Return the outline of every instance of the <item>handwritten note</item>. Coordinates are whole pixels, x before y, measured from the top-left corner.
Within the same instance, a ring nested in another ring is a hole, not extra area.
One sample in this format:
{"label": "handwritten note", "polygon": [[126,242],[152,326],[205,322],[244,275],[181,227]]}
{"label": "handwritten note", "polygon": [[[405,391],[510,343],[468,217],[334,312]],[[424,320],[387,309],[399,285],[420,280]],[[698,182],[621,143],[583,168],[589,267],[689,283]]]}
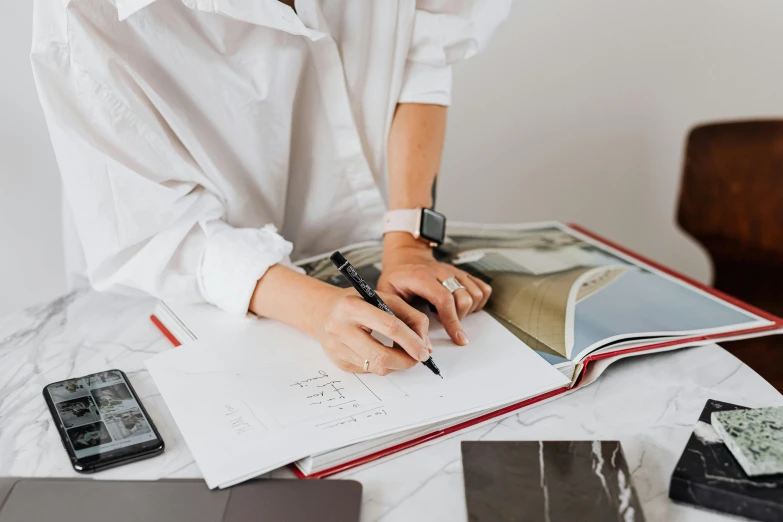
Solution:
{"label": "handwritten note", "polygon": [[308,420],[314,420],[323,417],[340,417],[346,414],[381,402],[381,398],[355,374],[343,372],[333,367],[326,366],[319,368],[303,367],[300,363],[276,367],[274,373],[259,375],[252,379],[245,378],[246,384],[253,388],[263,396],[275,400],[266,400],[264,406],[280,425],[285,426]]}
{"label": "handwritten note", "polygon": [[227,424],[231,431],[236,435],[241,435],[253,431],[254,427],[248,420],[247,413],[243,413],[242,409],[227,403],[224,405],[225,409],[223,414],[227,421]]}
{"label": "handwritten note", "polygon": [[204,424],[203,419],[208,417],[208,430],[213,433],[213,437],[218,436],[227,441],[234,441],[238,443],[245,440],[251,441],[256,437],[263,436],[268,427],[261,421],[241,396],[231,393],[221,393],[211,397],[205,397],[197,401],[198,409],[202,413],[201,424]]}
{"label": "handwritten note", "polygon": [[306,399],[310,400],[309,405],[312,406],[325,405],[329,408],[336,408],[340,409],[351,404],[355,407],[358,406],[355,399],[351,399],[346,395],[344,386],[341,379],[332,377],[324,370],[318,370],[317,375],[291,384],[288,386],[304,390],[307,389],[306,394]]}
{"label": "handwritten note", "polygon": [[350,424],[356,424],[368,420],[387,416],[388,414],[386,409],[381,407],[360,413],[318,424],[317,427],[324,429],[330,429]]}

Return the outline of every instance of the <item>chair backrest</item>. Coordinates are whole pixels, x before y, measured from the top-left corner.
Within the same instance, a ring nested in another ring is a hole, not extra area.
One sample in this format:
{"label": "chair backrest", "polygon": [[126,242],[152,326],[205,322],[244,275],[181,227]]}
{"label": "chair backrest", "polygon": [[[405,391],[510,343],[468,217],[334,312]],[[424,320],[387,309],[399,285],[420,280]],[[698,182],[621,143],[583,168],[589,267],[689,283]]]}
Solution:
{"label": "chair backrest", "polygon": [[743,263],[771,265],[783,264],[783,121],[770,121],[731,122],[702,125],[691,130],[687,141],[678,213],[678,221],[681,227],[703,245],[710,253],[716,266]]}

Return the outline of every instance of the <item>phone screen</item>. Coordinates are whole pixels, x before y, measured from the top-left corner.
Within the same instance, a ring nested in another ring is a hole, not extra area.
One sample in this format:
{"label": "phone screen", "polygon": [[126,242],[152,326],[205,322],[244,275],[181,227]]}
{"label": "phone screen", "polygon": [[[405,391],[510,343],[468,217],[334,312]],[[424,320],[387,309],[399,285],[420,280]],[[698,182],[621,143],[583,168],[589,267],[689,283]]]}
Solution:
{"label": "phone screen", "polygon": [[45,388],[50,397],[53,411],[58,416],[65,432],[64,443],[69,444],[77,460],[99,461],[101,456],[107,454],[118,456],[125,453],[124,449],[141,444],[145,447],[152,441],[159,439],[157,432],[133,393],[122,372],[115,370],[111,370],[83,377],[71,379],[51,384]]}

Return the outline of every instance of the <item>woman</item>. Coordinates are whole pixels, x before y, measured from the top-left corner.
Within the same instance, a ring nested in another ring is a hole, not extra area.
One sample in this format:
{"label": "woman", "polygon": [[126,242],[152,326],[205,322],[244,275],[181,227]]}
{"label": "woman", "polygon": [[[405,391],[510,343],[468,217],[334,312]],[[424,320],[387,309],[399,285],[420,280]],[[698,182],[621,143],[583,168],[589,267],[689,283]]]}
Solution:
{"label": "woman", "polygon": [[[410,367],[430,356],[427,318],[402,300],[419,296],[434,304],[451,338],[461,346],[469,342],[459,320],[484,306],[491,292],[487,284],[433,258],[431,246],[407,220],[433,205],[433,188],[440,163],[453,62],[470,57],[483,47],[508,10],[508,0],[112,0],[35,0],[32,59],[35,78],[63,180],[67,250],[71,272],[86,276],[93,288],[142,291],[159,298],[208,302],[231,313],[248,313],[280,320],[316,338],[336,365],[347,371],[385,373]],[[353,291],[337,289],[300,273],[290,261],[382,235],[384,216],[388,222],[379,290],[397,320],[362,301]],[[369,329],[386,334],[405,350],[387,349],[368,334]]]}

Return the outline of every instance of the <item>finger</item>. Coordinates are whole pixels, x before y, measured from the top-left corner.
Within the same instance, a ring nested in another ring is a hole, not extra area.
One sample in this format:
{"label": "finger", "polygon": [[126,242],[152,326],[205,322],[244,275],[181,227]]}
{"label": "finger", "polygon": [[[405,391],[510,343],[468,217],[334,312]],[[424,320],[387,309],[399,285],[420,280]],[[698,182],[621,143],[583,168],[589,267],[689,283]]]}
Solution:
{"label": "finger", "polygon": [[395,289],[393,285],[387,281],[386,277],[381,276],[378,281],[376,290],[384,293],[395,294]]}
{"label": "finger", "polygon": [[368,373],[360,367],[350,362],[346,361],[342,359],[338,359],[333,361],[338,368],[344,371],[352,373]]}
{"label": "finger", "polygon": [[361,329],[352,329],[345,339],[345,344],[359,357],[351,359],[352,364],[364,366],[364,360],[369,361],[369,371],[381,376],[386,375],[392,371],[411,368],[419,361],[411,357],[405,352],[401,350],[387,347],[383,345],[369,334]]}
{"label": "finger", "polygon": [[483,293],[482,291],[469,274],[462,272],[456,276],[459,282],[465,287],[465,291],[471,296],[471,307],[468,311],[469,314],[477,310],[479,305],[483,299]]}
{"label": "finger", "polygon": [[[365,326],[387,337],[396,343],[415,360],[426,361],[429,357],[429,348],[424,340],[418,335],[400,318],[385,312],[357,298],[345,301],[354,301],[350,305],[353,309],[348,311],[348,316],[359,326]],[[401,309],[403,305],[399,304],[394,305]],[[373,339],[378,345],[382,345]],[[411,305],[403,304],[408,307]]]}
{"label": "finger", "polygon": [[452,299],[454,300],[456,307],[458,316],[460,320],[464,319],[470,312],[473,306],[473,299],[466,289],[461,288],[456,290],[452,294]]}
{"label": "finger", "polygon": [[423,339],[428,348],[430,353],[432,352],[432,345],[428,335],[429,331],[429,319],[426,315],[407,303],[398,296],[385,294],[381,296],[389,307],[395,314],[399,318],[413,330],[419,337]]}
{"label": "finger", "polygon": [[477,306],[476,310],[482,310],[486,305],[491,295],[492,291],[491,286],[482,280],[473,276],[469,276],[481,290],[483,295],[482,299],[478,306]]}
{"label": "finger", "polygon": [[468,344],[468,338],[461,326],[458,315],[454,298],[450,292],[439,282],[434,277],[425,275],[418,277],[407,282],[406,289],[434,305],[440,321],[453,341],[460,345],[464,345]]}
{"label": "finger", "polygon": [[[471,311],[474,306],[474,300],[469,290],[466,288],[459,288],[451,292],[456,305],[458,316],[460,320],[464,319]],[[447,274],[443,274],[443,280],[453,278],[464,287],[465,286],[460,279],[461,273],[453,274],[445,273]]]}
{"label": "finger", "polygon": [[346,345],[339,341],[327,342],[322,346],[326,354],[335,365],[342,370],[355,373],[362,373],[367,372],[362,368],[363,360],[352,350]]}
{"label": "finger", "polygon": [[354,373],[368,373],[370,369],[364,370],[364,359],[362,358],[354,351],[349,347],[343,344],[342,349],[335,356],[334,362],[340,369]]}

